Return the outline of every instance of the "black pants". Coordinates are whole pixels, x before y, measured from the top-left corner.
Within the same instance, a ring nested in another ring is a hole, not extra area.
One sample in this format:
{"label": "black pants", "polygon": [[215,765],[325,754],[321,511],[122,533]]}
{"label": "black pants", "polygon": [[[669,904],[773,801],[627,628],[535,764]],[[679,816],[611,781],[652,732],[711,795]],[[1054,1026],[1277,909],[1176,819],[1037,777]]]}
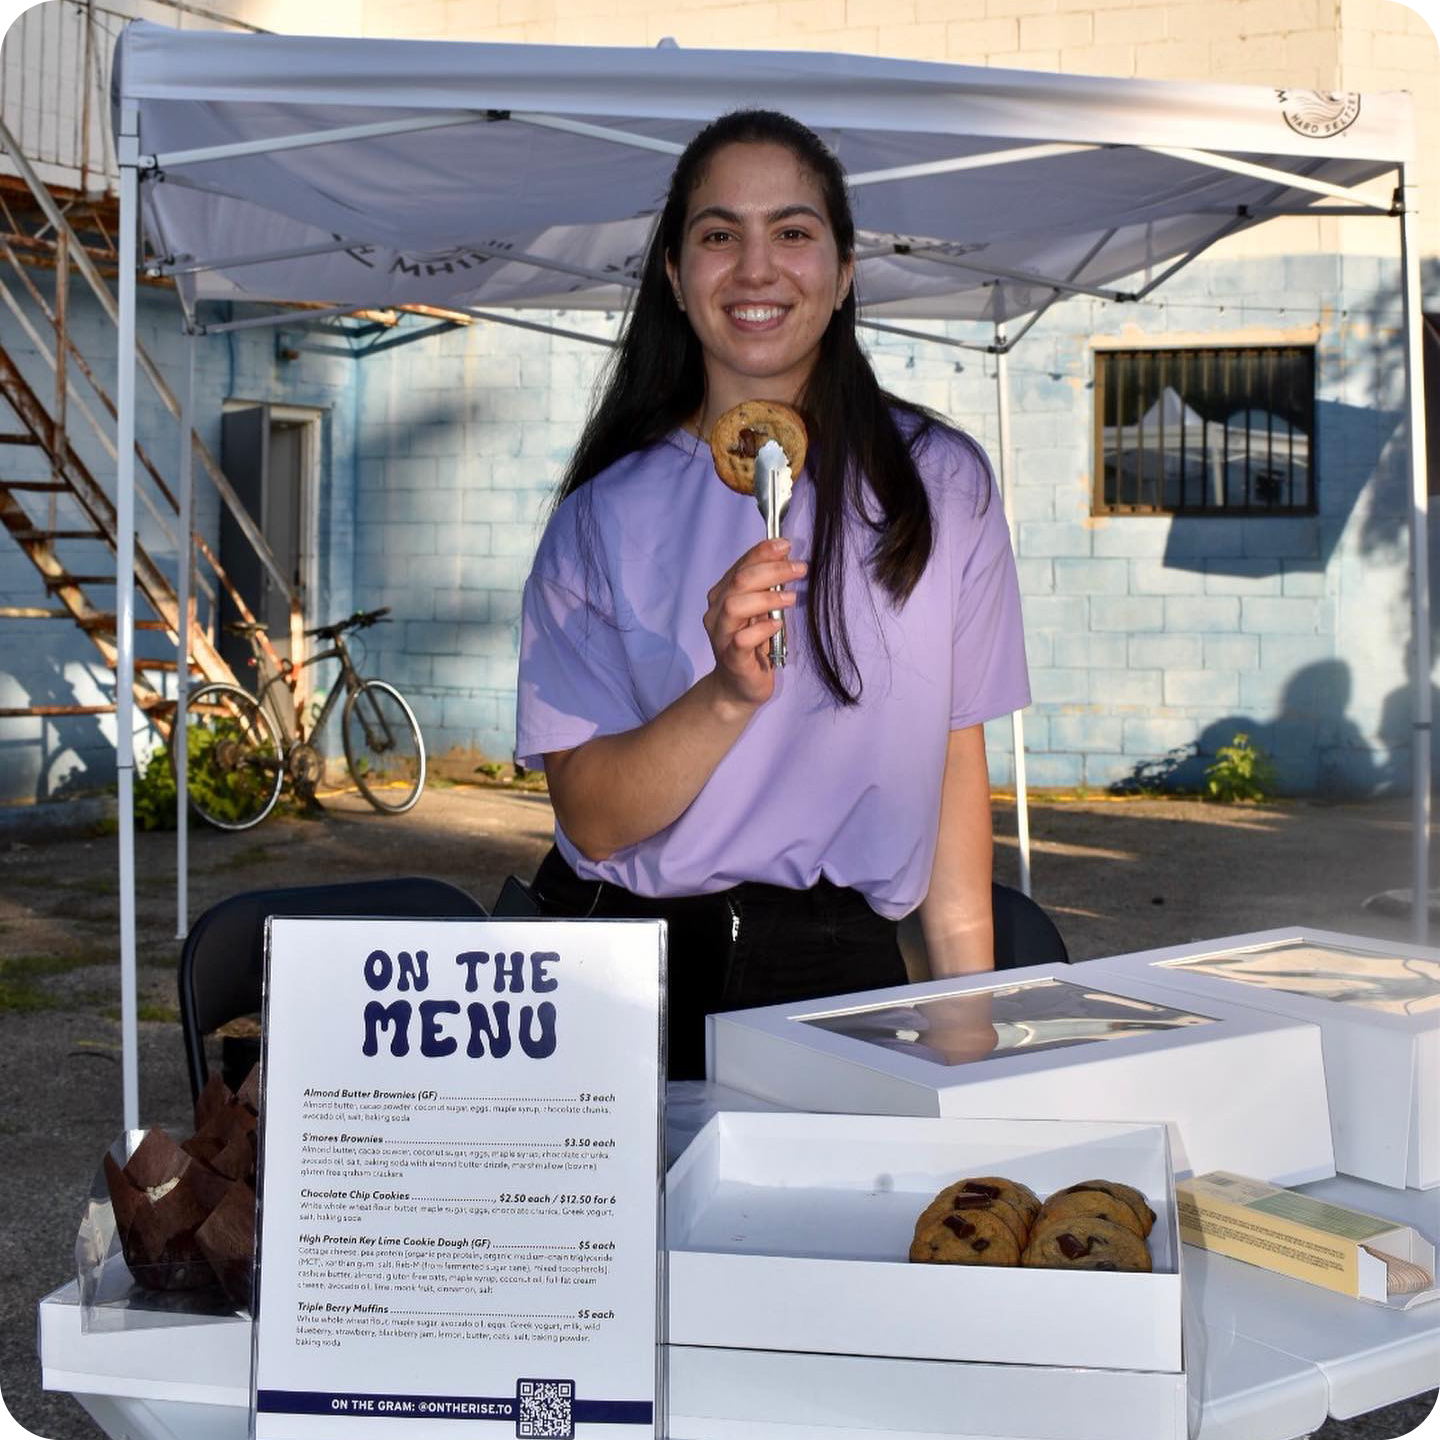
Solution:
{"label": "black pants", "polygon": [[705,1077],[705,1016],[715,1012],[810,999],[906,983],[906,972],[898,944],[897,923],[878,915],[858,892],[822,881],[807,891],[748,882],[711,895],[650,900],[611,884],[579,878],[553,847],[539,866],[532,889],[543,915],[570,918],[665,919],[668,923],[668,1077],[673,1080]]}

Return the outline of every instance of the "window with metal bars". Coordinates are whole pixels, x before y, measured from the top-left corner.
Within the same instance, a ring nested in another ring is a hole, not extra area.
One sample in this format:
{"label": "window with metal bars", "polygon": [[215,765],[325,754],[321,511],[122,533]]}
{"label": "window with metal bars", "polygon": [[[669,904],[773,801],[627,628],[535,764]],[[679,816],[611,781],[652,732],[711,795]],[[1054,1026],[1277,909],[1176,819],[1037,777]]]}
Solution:
{"label": "window with metal bars", "polygon": [[1094,512],[1100,514],[1265,515],[1315,513],[1315,362],[1313,346],[1248,346],[1096,351]]}

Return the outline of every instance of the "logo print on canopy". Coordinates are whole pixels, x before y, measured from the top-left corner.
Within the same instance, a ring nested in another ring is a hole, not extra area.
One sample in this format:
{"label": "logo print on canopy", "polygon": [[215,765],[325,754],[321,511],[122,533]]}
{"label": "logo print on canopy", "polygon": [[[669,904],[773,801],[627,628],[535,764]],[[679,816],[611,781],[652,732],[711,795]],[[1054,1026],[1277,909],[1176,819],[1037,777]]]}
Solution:
{"label": "logo print on canopy", "polygon": [[1328,139],[1344,131],[1352,125],[1360,113],[1361,96],[1354,92],[1341,92],[1277,89],[1276,94],[1285,123],[1296,133],[1313,139]]}

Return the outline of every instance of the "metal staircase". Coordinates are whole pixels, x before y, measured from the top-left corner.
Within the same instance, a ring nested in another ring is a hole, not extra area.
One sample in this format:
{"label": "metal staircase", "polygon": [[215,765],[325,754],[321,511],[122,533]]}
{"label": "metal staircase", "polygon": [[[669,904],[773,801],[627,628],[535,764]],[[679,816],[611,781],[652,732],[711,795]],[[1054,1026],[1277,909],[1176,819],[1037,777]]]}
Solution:
{"label": "metal staircase", "polygon": [[[0,120],[0,149],[18,174],[0,178],[0,258],[8,263],[8,278],[0,278],[7,333],[23,332],[29,351],[53,376],[53,400],[48,407],[0,343],[0,523],[34,567],[46,604],[0,606],[0,621],[63,620],[79,625],[112,673],[117,665],[115,600],[116,509],[109,493],[70,442],[78,416],[112,463],[117,459],[115,433],[116,406],[69,332],[67,297],[72,268],[113,322],[119,313],[105,274],[119,264],[113,237],[116,217],[89,197],[52,188],[41,180],[4,122]],[[243,621],[256,619],[204,537],[194,530],[181,543],[177,496],[145,449],[136,443],[136,494],[156,527],[191,566],[195,585],[186,623],[189,675],[234,681],[234,674],[218,652],[214,631],[222,593]],[[164,735],[173,713],[181,614],[175,587],[143,546],[135,544],[136,648],[132,684],[137,706]],[[271,578],[290,602],[292,659],[303,657],[300,595],[203,441],[192,431],[186,438],[199,474],[207,478]],[[48,695],[27,706],[0,707],[0,718],[110,714],[115,704],[44,703],[64,696]],[[135,358],[163,407],[180,421],[181,405],[155,361],[137,344]],[[48,300],[29,271],[53,268],[56,282]],[[261,636],[277,668],[280,658]],[[198,620],[201,599],[209,628]]]}
{"label": "metal staircase", "polygon": [[[0,523],[33,565],[52,606],[4,607],[0,616],[13,619],[68,619],[80,626],[112,672],[116,665],[114,608],[96,604],[91,592],[113,587],[116,578],[109,562],[99,574],[94,555],[114,556],[116,516],[114,505],[71,446],[9,354],[0,346],[0,396],[21,428],[0,432]],[[136,632],[160,634],[167,654],[137,655],[132,683],[137,704],[163,732],[174,697],[166,694],[163,675],[174,673],[180,624],[178,600],[173,587],[142,546],[136,544],[136,594],[151,614],[135,621]],[[190,671],[209,679],[234,679],[205,630],[192,620],[189,627]],[[14,479],[5,460],[21,447],[44,454],[49,463],[51,479]],[[0,709],[0,716],[97,714],[114,710],[114,705],[41,705]],[[28,501],[44,496],[48,513],[44,519],[32,513]]]}

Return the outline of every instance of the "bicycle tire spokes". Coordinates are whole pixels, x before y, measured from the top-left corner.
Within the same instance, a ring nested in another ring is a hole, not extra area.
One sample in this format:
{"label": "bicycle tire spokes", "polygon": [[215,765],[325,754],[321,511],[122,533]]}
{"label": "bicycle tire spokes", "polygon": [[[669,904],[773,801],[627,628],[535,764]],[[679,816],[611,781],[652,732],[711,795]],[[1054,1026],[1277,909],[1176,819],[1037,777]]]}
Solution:
{"label": "bicycle tire spokes", "polygon": [[412,710],[398,691],[384,681],[367,680],[347,698],[342,724],[342,737],[349,769],[363,796],[378,810],[392,814],[408,810],[418,799],[424,784],[426,761],[423,740]]}
{"label": "bicycle tire spokes", "polygon": [[372,755],[381,755],[396,750],[397,741],[395,733],[388,723],[375,691],[363,687],[357,694],[356,708],[365,733],[366,744]]}
{"label": "bicycle tire spokes", "polygon": [[[253,697],[237,687],[219,683],[201,687],[188,701],[185,739],[187,789],[191,806],[204,820],[220,829],[242,830],[260,822],[273,808],[283,783],[283,755],[271,721]],[[176,765],[178,734],[172,740],[172,766]]]}

